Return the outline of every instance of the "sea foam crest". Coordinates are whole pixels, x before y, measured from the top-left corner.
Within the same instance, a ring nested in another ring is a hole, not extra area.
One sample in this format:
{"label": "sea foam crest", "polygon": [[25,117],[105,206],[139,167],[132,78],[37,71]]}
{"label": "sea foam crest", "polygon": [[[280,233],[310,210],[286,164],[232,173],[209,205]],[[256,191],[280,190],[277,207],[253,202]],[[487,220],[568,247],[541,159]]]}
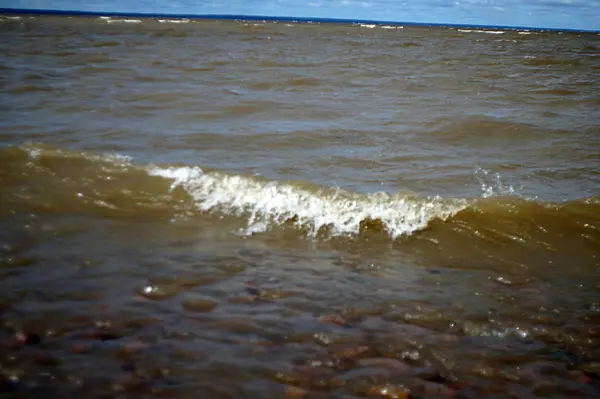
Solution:
{"label": "sea foam crest", "polygon": [[213,173],[205,173],[198,167],[174,167],[170,168],[150,167],[148,173],[152,176],[159,176],[172,181],[171,190],[181,187],[193,198],[198,209],[202,211],[244,217],[247,221],[246,233],[264,232],[276,225],[291,223],[314,237],[324,228],[330,236],[345,236],[359,233],[364,222],[375,221],[381,224],[392,239],[426,228],[433,219],[447,219],[466,207],[468,202],[461,200],[445,200],[438,198],[420,198],[382,193],[362,194],[330,189],[311,190],[287,183],[259,181],[248,177]]}
{"label": "sea foam crest", "polygon": [[137,24],[142,23],[142,21],[138,19],[120,19],[112,20],[114,19],[109,19],[105,21],[108,23],[126,23]]}
{"label": "sea foam crest", "polygon": [[484,30],[480,30],[462,29],[458,29],[459,32],[466,33],[478,33],[493,34],[498,35],[503,34],[506,32],[504,31],[500,31]]}
{"label": "sea foam crest", "polygon": [[161,23],[168,23],[179,24],[188,23],[191,21],[188,19],[159,19],[158,22]]}

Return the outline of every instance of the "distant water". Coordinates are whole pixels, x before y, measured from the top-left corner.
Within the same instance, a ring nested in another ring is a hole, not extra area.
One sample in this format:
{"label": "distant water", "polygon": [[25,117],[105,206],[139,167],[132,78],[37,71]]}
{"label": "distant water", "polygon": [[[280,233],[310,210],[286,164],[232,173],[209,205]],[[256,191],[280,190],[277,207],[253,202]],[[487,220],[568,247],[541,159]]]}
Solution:
{"label": "distant water", "polygon": [[598,34],[488,29],[450,29],[366,24],[342,25],[100,17],[1,16],[0,53],[0,394],[33,397],[197,397],[199,391],[211,398],[335,397],[430,398],[531,398],[600,397],[600,38]]}

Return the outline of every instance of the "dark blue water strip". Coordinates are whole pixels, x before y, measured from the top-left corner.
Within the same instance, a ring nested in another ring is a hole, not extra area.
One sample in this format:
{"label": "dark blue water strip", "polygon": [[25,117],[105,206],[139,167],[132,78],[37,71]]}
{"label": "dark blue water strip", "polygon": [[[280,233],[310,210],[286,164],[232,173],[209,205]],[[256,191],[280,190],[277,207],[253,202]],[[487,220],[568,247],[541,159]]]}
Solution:
{"label": "dark blue water strip", "polygon": [[0,14],[25,15],[78,16],[82,17],[89,16],[101,16],[123,18],[141,18],[207,20],[263,21],[272,22],[314,23],[327,24],[372,24],[377,25],[425,27],[469,29],[494,30],[527,30],[531,31],[596,33],[600,30],[589,30],[558,28],[548,28],[528,26],[477,25],[466,24],[427,23],[356,19],[296,17],[217,14],[181,14],[117,12],[84,11],[70,10],[32,9],[0,8]]}

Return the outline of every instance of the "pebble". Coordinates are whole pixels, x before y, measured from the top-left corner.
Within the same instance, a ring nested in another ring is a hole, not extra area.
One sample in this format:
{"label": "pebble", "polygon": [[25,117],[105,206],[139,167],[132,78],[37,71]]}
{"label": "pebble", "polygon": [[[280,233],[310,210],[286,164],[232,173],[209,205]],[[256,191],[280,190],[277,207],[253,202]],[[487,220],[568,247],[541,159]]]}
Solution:
{"label": "pebble", "polygon": [[240,297],[234,297],[230,299],[231,304],[232,303],[239,304],[244,304],[258,302],[262,300],[262,298],[258,296],[254,295],[248,295],[250,296]]}
{"label": "pebble", "polygon": [[212,311],[217,304],[218,303],[210,299],[194,298],[186,299],[181,302],[183,308],[188,311],[200,313],[206,313]]}
{"label": "pebble", "polygon": [[296,293],[289,291],[284,291],[277,289],[268,290],[266,289],[261,289],[254,287],[248,286],[245,287],[245,291],[254,296],[262,298],[262,299],[271,301],[285,298],[291,296],[296,295]]}
{"label": "pebble", "polygon": [[284,389],[285,395],[286,397],[291,398],[302,398],[307,395],[307,391],[301,388],[293,386],[294,385],[286,385]]}
{"label": "pebble", "polygon": [[333,348],[330,350],[330,354],[333,358],[342,359],[352,359],[369,352],[371,349],[367,346],[354,346],[340,345],[340,348]]}
{"label": "pebble", "polygon": [[318,318],[318,321],[322,323],[335,325],[337,326],[349,328],[352,327],[350,323],[342,316],[340,315],[335,314],[331,315],[325,315]]}
{"label": "pebble", "polygon": [[408,375],[413,374],[415,370],[409,365],[401,361],[395,359],[387,358],[367,358],[358,360],[358,365],[361,367],[366,367],[379,368],[384,369],[396,375]]}
{"label": "pebble", "polygon": [[89,352],[89,348],[85,345],[81,344],[76,344],[71,347],[71,353],[76,354],[82,354],[87,353]]}
{"label": "pebble", "polygon": [[403,387],[399,387],[391,384],[381,385],[377,385],[370,387],[366,390],[365,394],[371,397],[378,397],[388,399],[410,399],[410,392]]}
{"label": "pebble", "polygon": [[145,298],[152,300],[164,300],[172,297],[178,294],[181,288],[177,285],[149,285],[142,287],[135,291],[140,295]]}
{"label": "pebble", "polygon": [[124,353],[131,354],[137,353],[149,347],[149,345],[148,344],[141,341],[135,340],[131,341],[130,341],[123,343],[121,349]]}
{"label": "pebble", "polygon": [[324,389],[328,389],[337,385],[337,381],[335,372],[332,369],[323,367],[299,366],[288,372],[280,372],[276,374],[276,378],[281,381],[290,384],[298,385],[303,388]]}

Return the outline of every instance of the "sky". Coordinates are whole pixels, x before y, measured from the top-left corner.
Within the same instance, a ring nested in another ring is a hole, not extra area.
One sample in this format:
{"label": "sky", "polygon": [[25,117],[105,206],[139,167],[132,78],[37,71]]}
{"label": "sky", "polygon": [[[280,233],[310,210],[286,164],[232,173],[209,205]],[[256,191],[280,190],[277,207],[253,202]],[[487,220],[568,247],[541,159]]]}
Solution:
{"label": "sky", "polygon": [[546,28],[589,30],[600,30],[600,0],[229,0],[33,0],[0,0],[0,8],[16,8],[113,12],[153,13],[168,14],[221,14],[302,17],[360,19],[406,22],[439,23],[474,25],[519,26]]}

